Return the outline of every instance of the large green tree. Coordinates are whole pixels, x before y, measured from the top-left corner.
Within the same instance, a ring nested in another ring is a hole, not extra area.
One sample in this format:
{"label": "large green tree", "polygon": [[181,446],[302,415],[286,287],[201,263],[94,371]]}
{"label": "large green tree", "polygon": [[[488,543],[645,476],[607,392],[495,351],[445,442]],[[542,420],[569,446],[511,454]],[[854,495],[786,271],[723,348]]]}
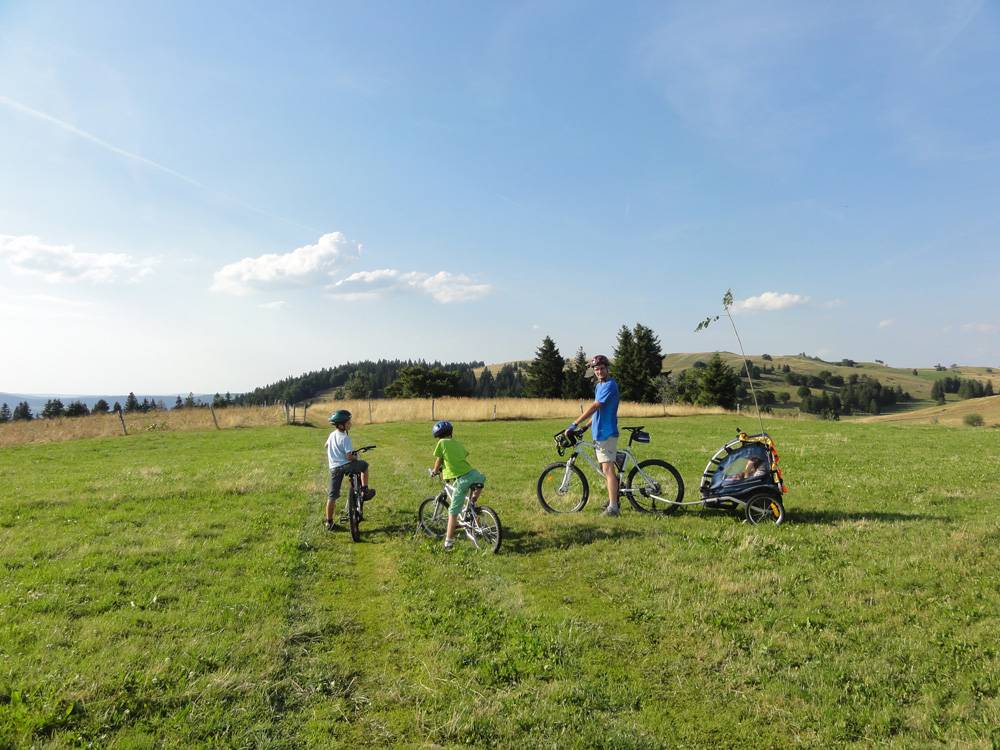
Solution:
{"label": "large green tree", "polygon": [[12,416],[11,411],[7,403],[5,401],[0,408],[0,423],[7,422],[11,421]]}
{"label": "large green tree", "polygon": [[563,382],[563,373],[565,362],[554,342],[549,336],[545,336],[540,346],[536,351],[535,359],[528,365],[527,392],[529,396],[540,398],[560,398],[562,394]]}
{"label": "large green tree", "polygon": [[485,366],[476,382],[476,388],[475,393],[477,397],[484,398],[493,398],[496,394],[496,382],[489,368]]}
{"label": "large green tree", "polygon": [[740,379],[734,370],[722,360],[720,355],[717,351],[709,361],[706,367],[700,371],[697,403],[708,406],[720,406],[727,409],[735,408]]}
{"label": "large green tree", "polygon": [[562,396],[566,399],[586,399],[591,397],[593,393],[593,385],[588,375],[588,361],[582,346],[577,351],[564,373]]}
{"label": "large green tree", "polygon": [[60,399],[51,399],[46,402],[41,413],[41,416],[46,419],[56,418],[64,415],[65,410],[64,405]]}
{"label": "large green tree", "polygon": [[141,405],[134,393],[131,391],[126,399],[125,408],[126,413],[141,411]]}
{"label": "large green tree", "polygon": [[33,419],[33,415],[29,405],[25,400],[17,404],[12,414],[12,421],[25,421]]}
{"label": "large green tree", "polygon": [[631,331],[625,324],[619,331],[614,354],[614,365],[611,371],[618,385],[623,400],[646,402],[654,402],[662,398],[658,380],[662,367],[662,354],[660,341],[652,330],[638,322]]}

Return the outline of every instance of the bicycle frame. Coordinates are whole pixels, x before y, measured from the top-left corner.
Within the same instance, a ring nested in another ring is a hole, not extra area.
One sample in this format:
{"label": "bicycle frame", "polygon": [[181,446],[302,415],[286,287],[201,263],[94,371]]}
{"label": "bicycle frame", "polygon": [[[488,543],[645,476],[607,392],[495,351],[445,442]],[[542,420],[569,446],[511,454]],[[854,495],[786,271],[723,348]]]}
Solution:
{"label": "bicycle frame", "polygon": [[[474,489],[470,488],[463,506],[458,515],[457,524],[478,550],[479,546],[475,533],[479,531],[479,518],[475,504],[473,500]],[[442,480],[443,484],[439,499],[447,501],[445,505],[450,506],[455,494],[454,480]],[[435,508],[435,516],[441,506],[439,503]]]}
{"label": "bicycle frame", "polygon": [[[566,460],[566,468],[563,480],[558,490],[564,493],[567,489],[572,469],[578,457],[582,457],[602,480],[606,477],[596,457],[596,450],[598,445],[595,441],[578,441],[574,446],[572,453]],[[637,458],[630,448],[626,446],[618,450],[626,455],[621,470],[615,461],[615,468],[619,483],[619,490],[621,494],[631,494],[634,490],[621,487],[621,480],[625,476],[630,465],[638,467],[639,463]],[[639,473],[645,478],[649,478],[642,469],[638,468]]]}

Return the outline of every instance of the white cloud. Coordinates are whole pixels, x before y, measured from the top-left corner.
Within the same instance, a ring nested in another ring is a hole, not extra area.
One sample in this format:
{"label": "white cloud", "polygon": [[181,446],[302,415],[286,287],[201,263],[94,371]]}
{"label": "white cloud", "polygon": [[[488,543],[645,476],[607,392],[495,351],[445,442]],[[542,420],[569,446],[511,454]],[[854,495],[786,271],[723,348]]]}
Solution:
{"label": "white cloud", "polygon": [[5,259],[12,272],[22,275],[36,277],[53,284],[83,281],[94,283],[110,283],[122,281],[136,281],[151,273],[154,265],[158,262],[155,258],[137,259],[125,253],[96,253],[77,250],[74,245],[58,245],[45,243],[38,236],[26,235],[20,236],[0,235],[0,257]]}
{"label": "white cloud", "polygon": [[879,321],[878,326],[881,329],[887,328],[893,326],[895,322],[894,319],[886,319]]}
{"label": "white cloud", "polygon": [[477,283],[464,274],[454,274],[443,271],[433,274],[415,271],[406,272],[395,269],[381,269],[377,270],[357,272],[329,287],[333,294],[339,298],[350,300],[374,299],[405,292],[417,292],[427,294],[440,303],[447,303],[474,300],[487,295],[493,290],[490,284]]}
{"label": "white cloud", "polygon": [[846,304],[844,300],[839,298],[835,298],[830,300],[823,303],[822,304],[823,307],[829,309],[833,309],[841,307]]}
{"label": "white cloud", "polygon": [[283,300],[279,300],[261,304],[258,306],[263,309],[272,310],[281,310],[286,306],[286,302]]}
{"label": "white cloud", "polygon": [[768,291],[759,295],[736,301],[733,306],[734,310],[746,312],[768,311],[777,311],[806,303],[809,298],[800,294],[774,292]]}
{"label": "white cloud", "polygon": [[990,323],[966,323],[961,326],[962,331],[985,334],[991,334],[1000,332],[1000,326]]}
{"label": "white cloud", "polygon": [[339,231],[322,235],[315,244],[303,246],[284,254],[265,254],[254,258],[249,257],[227,265],[215,272],[212,290],[237,295],[246,294],[256,289],[280,287],[313,285],[338,272],[346,265],[357,260],[361,254],[362,247],[359,243],[351,242]]}

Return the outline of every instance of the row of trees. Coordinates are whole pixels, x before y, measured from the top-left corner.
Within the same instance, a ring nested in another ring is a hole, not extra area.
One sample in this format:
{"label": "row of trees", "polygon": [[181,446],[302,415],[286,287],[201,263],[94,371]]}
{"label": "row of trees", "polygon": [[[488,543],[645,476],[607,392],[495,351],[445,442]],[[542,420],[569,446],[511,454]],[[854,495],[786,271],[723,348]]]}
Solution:
{"label": "row of trees", "polygon": [[[167,410],[167,406],[163,400],[150,399],[145,397],[140,402],[133,392],[129,392],[124,406],[116,400],[112,406],[103,398],[96,401],[92,408],[79,399],[65,404],[58,398],[47,400],[41,411],[36,416],[27,401],[19,402],[12,411],[6,402],[0,405],[0,422],[23,421],[39,418],[48,419],[62,417],[75,417],[124,411],[126,413],[144,413]],[[173,409],[204,408],[209,406],[190,393],[185,397],[177,396]],[[211,403],[214,408],[223,408],[241,403],[241,396],[233,397],[229,392],[223,396],[216,392]]]}
{"label": "row of trees", "polygon": [[[631,330],[624,324],[618,332],[610,369],[612,376],[618,384],[621,398],[628,401],[655,402],[660,400],[661,373],[663,355],[659,339],[649,327],[638,322]],[[592,397],[594,388],[588,372],[588,358],[581,346],[567,362],[552,339],[546,336],[535,353],[535,357],[527,367],[526,395],[530,397],[584,399]]]}
{"label": "row of trees", "polygon": [[965,379],[958,377],[947,376],[933,382],[931,396],[938,404],[945,404],[945,393],[957,394],[960,399],[980,398],[994,395],[992,381],[981,382],[973,379]]}

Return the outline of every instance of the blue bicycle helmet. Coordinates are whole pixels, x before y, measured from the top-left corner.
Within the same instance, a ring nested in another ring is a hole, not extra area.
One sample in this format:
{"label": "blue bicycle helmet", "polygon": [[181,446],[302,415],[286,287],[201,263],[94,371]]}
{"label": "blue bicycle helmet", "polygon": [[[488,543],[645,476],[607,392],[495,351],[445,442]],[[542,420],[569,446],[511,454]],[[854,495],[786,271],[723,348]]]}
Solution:
{"label": "blue bicycle helmet", "polygon": [[340,424],[345,424],[352,419],[352,413],[343,409],[339,409],[331,414],[331,415],[328,419],[329,422],[335,425]]}
{"label": "blue bicycle helmet", "polygon": [[450,437],[453,433],[453,425],[448,421],[443,420],[437,422],[432,429],[432,435],[436,438],[443,438]]}

